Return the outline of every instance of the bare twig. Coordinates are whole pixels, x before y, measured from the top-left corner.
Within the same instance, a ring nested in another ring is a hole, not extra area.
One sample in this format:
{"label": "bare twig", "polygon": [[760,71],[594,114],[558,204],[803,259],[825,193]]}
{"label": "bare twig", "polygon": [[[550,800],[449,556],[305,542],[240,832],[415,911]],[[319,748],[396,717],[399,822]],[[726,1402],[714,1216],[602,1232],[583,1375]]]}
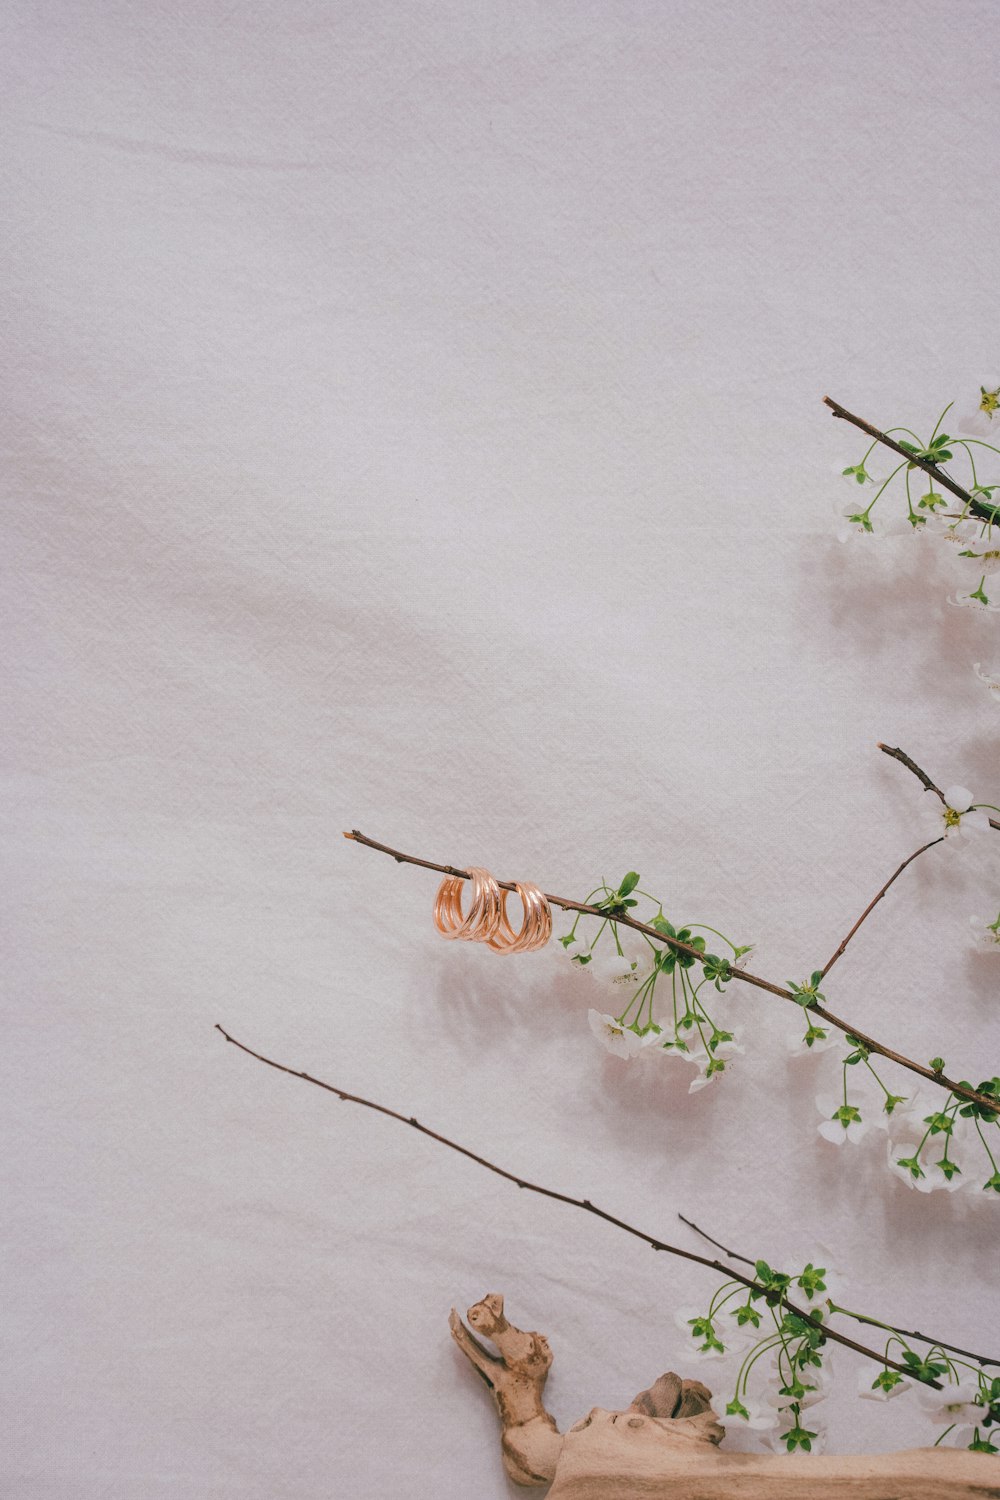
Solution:
{"label": "bare twig", "polygon": [[[880,1328],[924,1343],[934,1348],[939,1348],[968,1358],[983,1366],[1000,1367],[1000,1360],[978,1354],[914,1330],[908,1330],[841,1307],[837,1304],[832,1304],[836,1311],[863,1324]],[[703,1239],[721,1251],[729,1258],[750,1265],[756,1265],[753,1260],[725,1246],[683,1215],[677,1217]]]}
{"label": "bare twig", "polygon": [[[965,1083],[950,1078],[888,1047],[824,1007],[811,1004],[808,1014],[819,1016],[830,1025],[863,1043],[868,1050],[892,1061],[931,1082],[944,1088],[970,1102],[983,1105],[1000,1115],[1000,1102],[978,1092]],[[355,829],[344,833],[345,838],[389,855],[398,863],[411,864],[458,878],[469,879],[469,872],[452,865],[446,865],[407,855],[372,839]],[[615,915],[614,921],[646,935],[649,939],[702,961],[705,955],[702,951],[678,939],[667,937],[655,928],[627,915]],[[791,991],[742,969],[734,969],[730,970],[733,979],[770,993],[796,1005],[800,1004]],[[546,893],[545,898],[550,905],[604,919],[608,914],[594,906]],[[497,881],[502,889],[514,890],[513,882]]]}
{"label": "bare twig", "polygon": [[943,841],[944,836],[941,835],[920,847],[901,864],[865,909],[827,962],[822,971],[823,978],[844,952],[850,941],[863,923],[899,876],[917,857],[928,849]]}
{"label": "bare twig", "polygon": [[[752,1290],[761,1291],[760,1283],[731,1266],[665,1242],[646,1233],[600,1208],[591,1202],[538,1185],[502,1168],[469,1149],[423,1125],[414,1118],[378,1103],[348,1092],[304,1072],[279,1063],[242,1044],[216,1023],[215,1027],[229,1043],[270,1067],[318,1087],[346,1102],[352,1102],[396,1120],[465,1157],[522,1189],[580,1209],[608,1223],[647,1244],[653,1249],[706,1267]],[[792,1304],[783,1297],[781,1306],[804,1322],[821,1330],[824,1336],[875,1361],[912,1377],[912,1370],[830,1327],[807,1310]],[[927,1384],[941,1389],[939,1381],[929,1380]]]}
{"label": "bare twig", "polygon": [[891,437],[850,412],[828,397],[824,397],[823,401],[831,410],[834,416],[850,423],[901,456],[911,464],[922,469],[934,480],[963,502],[978,518],[990,521],[997,519],[995,509],[979,501],[935,464],[909,451]]}

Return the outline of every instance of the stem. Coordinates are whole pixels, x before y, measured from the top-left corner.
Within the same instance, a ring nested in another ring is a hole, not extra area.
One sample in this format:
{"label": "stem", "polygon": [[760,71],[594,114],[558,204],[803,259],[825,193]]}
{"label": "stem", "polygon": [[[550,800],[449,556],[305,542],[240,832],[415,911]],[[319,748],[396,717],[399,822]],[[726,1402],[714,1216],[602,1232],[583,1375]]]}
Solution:
{"label": "stem", "polygon": [[980,518],[990,520],[993,514],[935,464],[910,453],[885,433],[850,412],[828,397],[824,397],[823,401],[831,410],[834,416],[849,422],[900,455],[910,463],[924,470],[944,488],[956,496]]}
{"label": "stem", "polygon": [[[659,1240],[600,1208],[588,1200],[579,1199],[521,1178],[467,1148],[421,1124],[413,1116],[409,1117],[386,1106],[340,1089],[303,1071],[294,1069],[268,1058],[236,1040],[217,1023],[215,1027],[227,1042],[268,1066],[329,1092],[345,1102],[352,1102],[396,1120],[465,1157],[522,1189],[586,1211],[647,1244],[653,1249],[707,1267],[752,1290],[760,1290],[760,1284],[733,1267]],[[886,1363],[883,1355],[828,1327],[805,1309],[785,1301],[787,1308],[805,1322],[820,1329],[825,1336],[882,1365]],[[894,1368],[905,1374],[909,1373],[906,1366],[894,1364]],[[940,1388],[940,1382],[931,1379],[927,1384]]]}
{"label": "stem", "polygon": [[997,1164],[987,1144],[978,1119],[974,1119],[975,1126],[981,1142],[990,1162],[994,1176],[997,1174]]}
{"label": "stem", "polygon": [[887,1098],[893,1097],[882,1081],[875,1069],[871,1066],[870,1061],[866,1058],[861,1058],[865,1066],[872,1075]]}
{"label": "stem", "polygon": [[[869,1049],[970,1102],[984,1106],[1000,1116],[1000,1103],[958,1081],[949,1078],[884,1045],[823,1007],[810,1005],[810,1010],[844,1033],[859,1038]],[[457,878],[470,879],[468,871],[404,854],[372,839],[356,829],[344,832],[344,837],[390,856],[398,863],[411,864]],[[700,950],[674,937],[667,937],[656,929],[629,916],[617,916],[616,922],[626,925],[660,944],[690,955],[703,964],[706,955]],[[732,968],[732,978],[772,994],[801,1008],[792,991],[753,974],[749,970]],[[606,915],[594,906],[545,893],[544,899],[551,905],[607,920]],[[513,882],[497,881],[501,889],[514,891]]]}
{"label": "stem", "polygon": [[901,873],[920,855],[937,844],[944,841],[945,836],[941,835],[920,847],[903,862],[886,882],[862,913],[827,962],[822,971],[823,978],[843,954],[852,938]]}

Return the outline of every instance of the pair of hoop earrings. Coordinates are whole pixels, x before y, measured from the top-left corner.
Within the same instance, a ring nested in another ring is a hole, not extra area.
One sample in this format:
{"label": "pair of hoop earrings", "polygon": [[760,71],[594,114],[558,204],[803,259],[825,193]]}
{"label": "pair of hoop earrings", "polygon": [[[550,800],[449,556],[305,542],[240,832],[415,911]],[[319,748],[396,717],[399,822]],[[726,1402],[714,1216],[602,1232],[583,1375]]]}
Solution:
{"label": "pair of hoop earrings", "polygon": [[520,930],[515,933],[507,916],[506,905],[509,892],[501,888],[493,876],[482,867],[470,867],[471,901],[467,915],[462,913],[462,890],[467,882],[460,877],[448,877],[442,882],[434,906],[434,923],[445,938],[485,942],[494,951],[502,953],[528,952],[544,947],[552,936],[552,910],[542,891],[530,882],[514,882],[514,888],[522,903],[523,915]]}

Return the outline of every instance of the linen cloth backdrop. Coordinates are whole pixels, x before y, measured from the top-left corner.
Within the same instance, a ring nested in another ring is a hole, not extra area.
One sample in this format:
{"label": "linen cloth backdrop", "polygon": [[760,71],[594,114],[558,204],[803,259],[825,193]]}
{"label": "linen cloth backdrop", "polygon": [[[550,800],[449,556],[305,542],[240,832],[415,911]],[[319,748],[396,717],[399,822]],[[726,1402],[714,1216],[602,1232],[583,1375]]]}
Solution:
{"label": "linen cloth backdrop", "polygon": [[[740,989],[725,1005],[748,1049],[722,1081],[691,1097],[683,1064],[637,1070],[600,1051],[586,1024],[596,994],[558,949],[501,960],[477,945],[443,944],[430,922],[437,878],[342,840],[352,826],[417,856],[487,867],[571,897],[634,867],[675,916],[758,940],[755,968],[781,982],[816,967],[928,825],[919,787],[875,742],[901,744],[937,778],[1000,801],[996,712],[970,666],[997,657],[995,622],[944,603],[954,584],[932,546],[837,544],[832,508],[863,445],[820,404],[826,392],[877,422],[932,425],[940,407],[996,375],[996,8],[989,4],[692,4],[103,3],[8,0],[2,11],[5,636],[5,1360],[0,1492],[14,1500],[324,1500],[331,1496],[504,1497],[494,1411],[447,1336],[447,1314],[499,1289],[515,1322],[551,1335],[550,1409],[567,1425],[594,1405],[621,1406],[667,1367],[703,1378],[728,1400],[723,1371],[690,1356],[674,1314],[708,1299],[717,1282],[565,1207],[520,1192],[399,1126],[258,1065],[221,1041],[214,1022],[269,1056],[400,1109],[510,1168],[697,1249],[678,1211],[746,1254],[837,1267],[847,1304],[978,1347],[996,1339],[996,1211],[974,1196],[918,1196],[886,1172],[882,1136],[839,1150],[817,1137],[816,1089],[836,1086],[836,1062],[785,1058],[799,1017],[781,1002]],[[933,851],[903,876],[830,978],[830,1005],[920,1060],[941,1052],[961,1077],[993,1071],[1000,1055],[994,961],[971,953],[966,918],[999,905],[996,849]],[[829,1447],[885,1450],[934,1440],[912,1397],[883,1409],[855,1399],[860,1362],[839,1350]]]}

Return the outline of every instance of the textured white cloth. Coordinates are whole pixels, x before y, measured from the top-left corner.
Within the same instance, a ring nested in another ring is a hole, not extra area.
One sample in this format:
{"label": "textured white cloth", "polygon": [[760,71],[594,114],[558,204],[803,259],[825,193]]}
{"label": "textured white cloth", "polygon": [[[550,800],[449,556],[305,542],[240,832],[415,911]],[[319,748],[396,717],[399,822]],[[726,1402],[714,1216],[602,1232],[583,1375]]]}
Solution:
{"label": "textured white cloth", "polygon": [[[995,77],[992,5],[642,4],[121,3],[7,0],[3,18],[5,563],[5,1419],[0,1492],[14,1500],[305,1500],[505,1496],[493,1410],[447,1337],[447,1311],[500,1289],[514,1321],[552,1337],[551,1407],[561,1421],[627,1401],[667,1367],[714,1379],[684,1351],[674,1312],[709,1298],[716,1281],[571,1210],[517,1190],[401,1127],[261,1066],[222,1043],[213,1022],[273,1057],[404,1111],[513,1169],[693,1247],[679,1210],[746,1254],[837,1265],[851,1304],[958,1340],[996,1344],[996,1220],[986,1202],[907,1193],[872,1140],[839,1151],[816,1136],[815,1090],[837,1084],[833,1060],[785,1061],[791,1008],[745,991],[730,1005],[749,1041],[730,1078],[690,1098],[682,1066],[636,1072],[599,1050],[585,1020],[593,996],[556,949],[504,960],[433,932],[434,877],[342,840],[350,826],[430,860],[480,863],[571,897],[635,867],[671,913],[759,939],[756,969],[782,982],[820,964],[923,829],[918,784],[874,746],[901,743],[936,777],[1000,801],[996,714],[970,663],[997,658],[995,622],[944,605],[947,578],[919,545],[837,546],[830,506],[863,446],[819,404],[825,392],[878,422],[921,422],[995,371]],[[966,915],[1000,905],[999,846],[980,855],[934,851],[903,877],[830,978],[829,1003],[922,1060],[937,1053],[977,1077],[1000,1059],[995,964],[969,952]],[[914,1403],[857,1403],[855,1362],[841,1350],[830,1446],[890,1449],[933,1438]]]}

